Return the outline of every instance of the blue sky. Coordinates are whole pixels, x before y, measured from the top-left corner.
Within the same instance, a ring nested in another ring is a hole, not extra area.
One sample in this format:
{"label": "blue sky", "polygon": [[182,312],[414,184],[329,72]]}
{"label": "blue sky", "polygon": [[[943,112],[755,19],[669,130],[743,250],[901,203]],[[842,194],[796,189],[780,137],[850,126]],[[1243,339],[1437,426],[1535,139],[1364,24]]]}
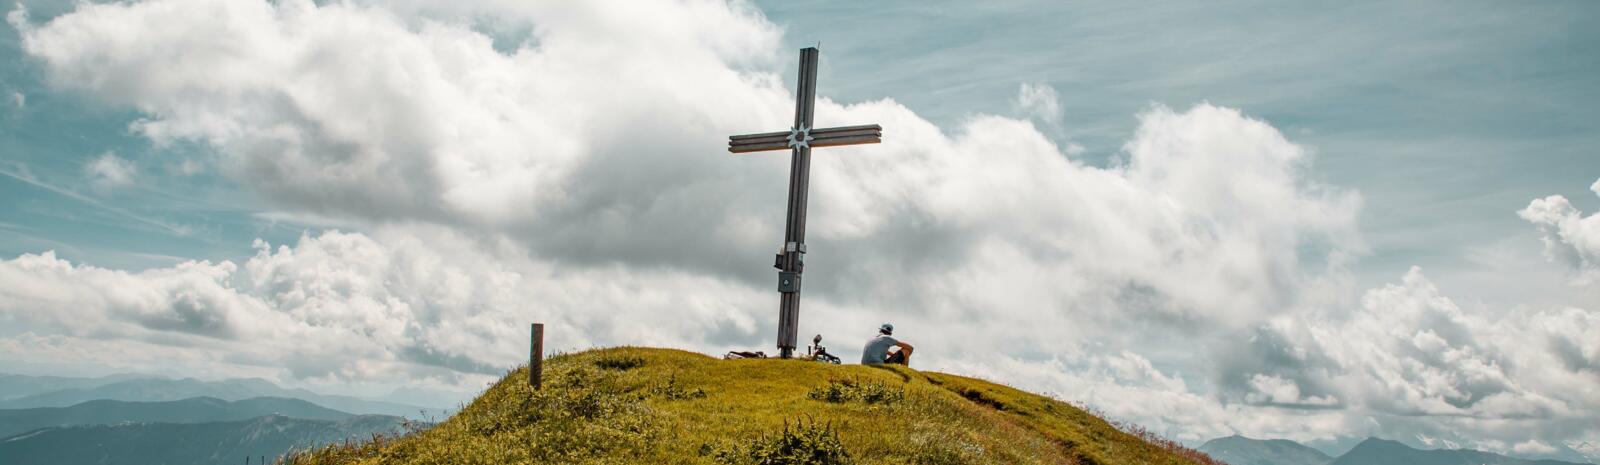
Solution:
{"label": "blue sky", "polygon": [[[66,257],[115,267],[137,269],[167,265],[192,258],[225,259],[248,256],[250,238],[293,238],[300,230],[286,232],[251,216],[261,208],[260,202],[234,184],[218,177],[193,177],[169,174],[177,158],[203,152],[201,148],[182,146],[158,147],[128,131],[129,124],[142,116],[139,112],[49,87],[37,62],[24,58],[17,30],[8,23],[0,41],[0,55],[8,65],[0,73],[0,86],[7,95],[7,104],[0,114],[0,149],[5,153],[1,187],[7,205],[0,213],[0,227],[5,231],[0,248],[8,256],[53,249]],[[142,177],[139,183],[112,191],[96,190],[85,178],[85,166],[108,152],[126,160],[151,177]],[[31,13],[44,19],[65,12],[70,5],[53,2],[28,3]]]}
{"label": "blue sky", "polygon": [[1415,264],[1431,269],[1482,266],[1466,261],[1466,249],[1532,233],[1514,213],[1532,198],[1559,193],[1590,209],[1600,203],[1586,190],[1600,168],[1600,88],[1593,79],[1600,67],[1600,31],[1591,25],[1600,9],[1590,1],[1526,3],[1456,2],[1445,12],[1431,3],[1329,2],[1312,5],[1265,2],[1172,3],[1149,7],[1062,2],[908,3],[885,7],[847,2],[812,3],[763,2],[763,11],[790,31],[784,43],[797,48],[822,40],[828,64],[821,77],[824,88],[841,100],[892,98],[939,123],[949,124],[977,113],[1014,114],[1011,102],[1021,81],[1052,85],[1062,97],[1062,128],[1048,133],[1058,141],[1082,144],[1085,163],[1103,164],[1117,153],[1138,122],[1128,116],[1153,102],[1182,108],[1203,101],[1237,108],[1270,122],[1317,153],[1310,178],[1360,191],[1368,205],[1360,220],[1372,252],[1359,267],[1374,280],[1391,279]]}
{"label": "blue sky", "polygon": [[465,394],[517,359],[526,321],[550,321],[554,348],[641,343],[716,352],[766,345],[771,332],[770,247],[778,241],[783,156],[726,156],[725,135],[783,129],[790,111],[795,49],[822,43],[819,121],[884,124],[884,145],[818,151],[804,328],[850,348],[886,318],[922,340],[931,368],[982,376],[1088,403],[1189,443],[1233,433],[1327,443],[1370,435],[1555,457],[1600,442],[1600,430],[1577,426],[1600,410],[1592,387],[1600,361],[1600,230],[1595,182],[1600,176],[1600,33],[1596,3],[1168,3],[1141,8],[1085,3],[642,2],[637,8],[533,2],[450,3],[151,0],[117,4],[24,3],[11,8],[0,42],[0,278],[0,346],[26,350],[0,370],[86,374],[133,371],[204,377],[255,376],[321,389],[377,392],[399,381]]}

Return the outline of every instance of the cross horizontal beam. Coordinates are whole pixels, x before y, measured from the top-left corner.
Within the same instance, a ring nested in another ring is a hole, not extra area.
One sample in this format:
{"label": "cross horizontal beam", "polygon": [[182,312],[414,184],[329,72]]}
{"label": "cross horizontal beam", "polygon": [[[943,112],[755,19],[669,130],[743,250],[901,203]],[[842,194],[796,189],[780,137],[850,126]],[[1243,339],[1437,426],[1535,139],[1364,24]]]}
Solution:
{"label": "cross horizontal beam", "polygon": [[[880,143],[882,135],[881,125],[868,125],[815,129],[808,132],[812,139],[808,145],[812,147],[823,147]],[[729,139],[729,151],[733,153],[742,153],[791,149],[789,138],[794,131],[775,132],[732,136]]]}

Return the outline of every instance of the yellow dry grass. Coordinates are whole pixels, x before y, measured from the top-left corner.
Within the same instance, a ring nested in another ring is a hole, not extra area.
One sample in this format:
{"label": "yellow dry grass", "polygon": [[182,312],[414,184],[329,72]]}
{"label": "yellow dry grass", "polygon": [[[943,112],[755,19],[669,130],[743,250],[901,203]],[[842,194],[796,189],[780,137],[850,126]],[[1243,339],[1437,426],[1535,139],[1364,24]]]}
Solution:
{"label": "yellow dry grass", "polygon": [[922,464],[1212,464],[1208,457],[1167,442],[1144,440],[1070,404],[980,380],[895,366],[830,365],[798,360],[722,360],[684,351],[642,348],[610,348],[557,356],[545,361],[545,389],[535,392],[526,383],[526,367],[512,372],[453,417],[425,431],[398,438],[305,451],[284,459],[290,464],[750,464],[773,465],[793,463]]}

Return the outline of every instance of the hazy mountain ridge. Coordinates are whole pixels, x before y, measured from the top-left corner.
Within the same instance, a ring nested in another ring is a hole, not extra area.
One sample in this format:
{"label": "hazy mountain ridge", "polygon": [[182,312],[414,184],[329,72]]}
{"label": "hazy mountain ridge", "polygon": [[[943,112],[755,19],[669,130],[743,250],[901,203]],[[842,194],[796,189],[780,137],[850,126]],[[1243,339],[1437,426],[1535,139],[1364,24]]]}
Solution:
{"label": "hazy mountain ridge", "polygon": [[277,397],[260,397],[234,401],[228,401],[210,397],[197,397],[175,401],[151,402],[135,402],[111,400],[98,400],[85,402],[68,407],[50,407],[0,410],[0,438],[6,437],[42,428],[83,425],[104,425],[124,423],[195,423],[241,421],[269,415],[279,415],[293,418],[321,420],[340,420],[351,418],[353,414],[326,408],[303,400]]}
{"label": "hazy mountain ridge", "polygon": [[1369,438],[1347,453],[1333,460],[1329,465],[1518,465],[1579,465],[1575,462],[1544,459],[1535,460],[1509,457],[1498,454],[1474,450],[1454,449],[1420,450],[1411,447],[1399,442],[1374,438]]}
{"label": "hazy mountain ridge", "polygon": [[112,400],[134,402],[167,402],[199,397],[208,397],[229,401],[236,401],[261,397],[289,398],[303,400],[324,407],[354,414],[370,414],[398,416],[416,419],[427,417],[438,419],[446,417],[449,408],[427,407],[338,395],[324,395],[303,389],[285,389],[263,379],[235,379],[219,381],[204,381],[191,378],[177,379],[153,378],[120,379],[100,378],[111,382],[91,386],[61,389],[0,401],[0,409],[18,409],[52,407],[67,407],[95,400]]}
{"label": "hazy mountain ridge", "polygon": [[392,434],[404,431],[406,420],[400,417],[377,415],[360,415],[336,421],[300,419],[271,415],[243,421],[181,424],[171,423],[139,423],[45,428],[0,440],[0,463],[11,465],[26,465],[158,463],[171,465],[196,464],[241,463],[245,457],[266,457],[270,460],[292,449],[300,449],[347,440],[368,439],[374,434]]}
{"label": "hazy mountain ridge", "polygon": [[1257,440],[1236,435],[1229,437],[1214,439],[1203,444],[1198,450],[1231,465],[1323,465],[1334,459],[1320,451],[1293,441],[1279,439],[1273,440]]}
{"label": "hazy mountain ridge", "polygon": [[[1465,449],[1418,449],[1400,442],[1369,437],[1339,457],[1332,457],[1302,444],[1287,440],[1258,440],[1235,435],[1211,440],[1198,449],[1231,465],[1586,465],[1594,462],[1581,458],[1571,461],[1542,458],[1517,458],[1489,452]],[[1572,455],[1582,457],[1577,451],[1569,451]]]}
{"label": "hazy mountain ridge", "polygon": [[90,388],[125,380],[138,378],[138,375],[118,374],[92,378],[76,377],[48,376],[35,376],[0,373],[0,402],[60,390]]}

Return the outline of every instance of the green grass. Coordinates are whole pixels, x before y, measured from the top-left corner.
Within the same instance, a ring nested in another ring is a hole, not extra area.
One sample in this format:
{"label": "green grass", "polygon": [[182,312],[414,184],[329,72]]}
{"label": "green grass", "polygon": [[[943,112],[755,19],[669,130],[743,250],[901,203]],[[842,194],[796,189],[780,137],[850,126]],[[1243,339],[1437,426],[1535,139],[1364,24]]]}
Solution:
{"label": "green grass", "polygon": [[720,360],[698,354],[668,349],[610,348],[557,356],[545,361],[544,390],[534,391],[527,385],[526,367],[513,371],[454,416],[428,430],[403,437],[332,446],[285,457],[289,464],[702,464],[710,465],[855,464],[1213,464],[1211,458],[1130,427],[1128,432],[1070,404],[985,381],[894,366],[829,365],[797,360]]}

